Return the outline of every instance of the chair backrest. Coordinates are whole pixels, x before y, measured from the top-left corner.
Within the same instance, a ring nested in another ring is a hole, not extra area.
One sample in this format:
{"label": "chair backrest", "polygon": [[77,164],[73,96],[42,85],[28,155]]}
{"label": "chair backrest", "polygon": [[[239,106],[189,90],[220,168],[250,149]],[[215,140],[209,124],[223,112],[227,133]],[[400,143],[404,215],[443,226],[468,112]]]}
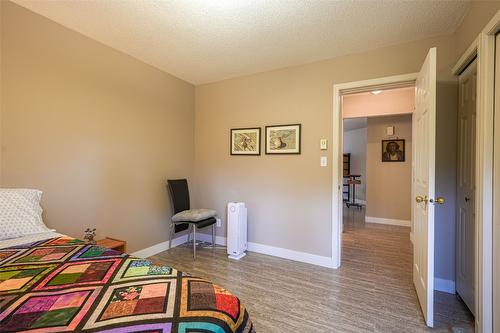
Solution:
{"label": "chair backrest", "polygon": [[176,179],[172,180],[167,180],[168,187],[171,197],[173,208],[174,214],[178,213],[182,211],[190,209],[190,203],[188,186],[187,179]]}

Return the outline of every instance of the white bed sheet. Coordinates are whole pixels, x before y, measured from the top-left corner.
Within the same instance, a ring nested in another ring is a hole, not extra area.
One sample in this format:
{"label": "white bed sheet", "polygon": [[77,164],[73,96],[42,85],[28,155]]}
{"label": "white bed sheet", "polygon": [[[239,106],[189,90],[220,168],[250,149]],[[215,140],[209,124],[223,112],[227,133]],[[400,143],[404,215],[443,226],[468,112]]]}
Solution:
{"label": "white bed sheet", "polygon": [[51,238],[63,236],[62,235],[54,231],[56,230],[50,230],[50,231],[39,233],[27,235],[22,237],[4,240],[0,241],[0,249],[19,245],[26,244]]}

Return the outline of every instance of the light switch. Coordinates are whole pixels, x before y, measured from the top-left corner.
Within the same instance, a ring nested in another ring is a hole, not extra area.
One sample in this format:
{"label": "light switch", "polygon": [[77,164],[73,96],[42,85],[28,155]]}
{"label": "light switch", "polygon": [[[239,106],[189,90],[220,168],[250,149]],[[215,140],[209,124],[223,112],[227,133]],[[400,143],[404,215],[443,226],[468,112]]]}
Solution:
{"label": "light switch", "polygon": [[327,139],[320,139],[320,149],[322,150],[326,150],[327,148]]}
{"label": "light switch", "polygon": [[321,156],[320,161],[320,166],[322,167],[326,167],[327,165],[327,156]]}

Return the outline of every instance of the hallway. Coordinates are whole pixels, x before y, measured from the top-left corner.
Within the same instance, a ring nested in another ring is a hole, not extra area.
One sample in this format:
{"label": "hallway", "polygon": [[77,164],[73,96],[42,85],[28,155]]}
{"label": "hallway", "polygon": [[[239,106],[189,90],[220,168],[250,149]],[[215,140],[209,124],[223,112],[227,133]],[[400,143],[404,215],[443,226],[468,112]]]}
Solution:
{"label": "hallway", "polygon": [[[359,273],[363,272],[373,277],[374,281],[378,281],[375,291],[378,296],[384,298],[390,306],[399,309],[398,316],[405,315],[409,320],[414,312],[419,311],[419,320],[423,321],[412,280],[412,267],[413,255],[412,244],[409,236],[410,228],[380,224],[364,223],[364,208],[360,210],[344,208],[343,259],[343,268],[347,265],[351,268],[357,267]],[[436,291],[435,296],[435,329],[447,331],[451,331],[453,327],[462,328],[464,332],[474,332],[473,317],[458,296]],[[391,331],[407,329],[408,321],[402,326],[387,327]]]}

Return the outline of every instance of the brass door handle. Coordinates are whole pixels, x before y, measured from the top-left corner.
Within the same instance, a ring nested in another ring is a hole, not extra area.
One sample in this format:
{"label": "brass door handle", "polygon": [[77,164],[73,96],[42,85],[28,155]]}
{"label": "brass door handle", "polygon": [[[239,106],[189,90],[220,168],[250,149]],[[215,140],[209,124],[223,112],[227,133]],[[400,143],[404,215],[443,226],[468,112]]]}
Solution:
{"label": "brass door handle", "polygon": [[431,199],[429,200],[430,202],[435,204],[439,204],[441,205],[445,203],[445,198],[441,197],[437,197],[436,199]]}
{"label": "brass door handle", "polygon": [[417,203],[426,202],[428,201],[427,196],[416,196],[415,200],[416,200]]}

